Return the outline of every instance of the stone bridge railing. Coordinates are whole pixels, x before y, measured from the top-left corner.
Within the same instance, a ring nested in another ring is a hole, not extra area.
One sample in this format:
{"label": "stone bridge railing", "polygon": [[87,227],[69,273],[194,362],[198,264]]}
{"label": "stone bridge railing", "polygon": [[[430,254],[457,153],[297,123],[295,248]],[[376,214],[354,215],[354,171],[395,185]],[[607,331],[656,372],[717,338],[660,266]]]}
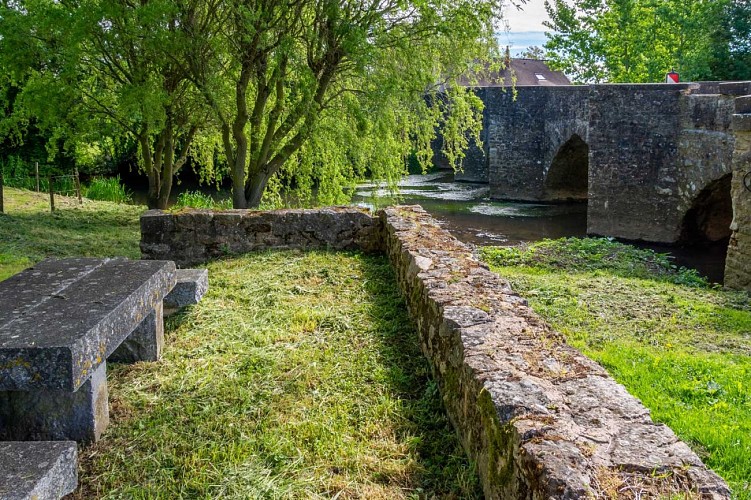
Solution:
{"label": "stone bridge railing", "polygon": [[731,189],[734,216],[731,226],[732,233],[727,256],[725,278],[725,285],[730,288],[743,289],[751,292],[751,94],[735,99],[735,109],[736,113],[733,117],[733,128],[736,136],[733,160],[733,176]]}
{"label": "stone bridge railing", "polygon": [[473,258],[471,250],[444,230],[420,207],[399,207],[379,212],[375,218],[359,209],[289,210],[274,212],[228,211],[224,212],[192,211],[177,213],[148,212],[141,218],[143,258],[173,260],[183,266],[234,253],[275,248],[315,248],[354,249],[386,253],[395,269],[399,285],[417,329],[424,354],[429,359],[449,415],[470,458],[476,462],[487,499],[554,499],[609,498],[617,491],[641,491],[646,496],[730,499],[729,487],[665,426],[652,422],[648,410],[594,362],[566,344],[562,336],[541,321],[507,283]]}

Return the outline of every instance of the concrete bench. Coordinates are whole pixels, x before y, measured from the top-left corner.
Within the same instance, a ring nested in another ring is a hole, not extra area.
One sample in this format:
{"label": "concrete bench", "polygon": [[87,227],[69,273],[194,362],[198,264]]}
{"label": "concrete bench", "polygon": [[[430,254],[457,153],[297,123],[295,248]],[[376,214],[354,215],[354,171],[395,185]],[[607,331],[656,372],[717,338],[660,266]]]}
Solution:
{"label": "concrete bench", "polygon": [[176,286],[175,265],[170,261],[133,261],[125,259],[99,259],[82,258],[44,261],[0,283],[0,440],[73,440],[81,442],[96,441],[108,423],[106,360],[128,362],[159,359],[163,343],[162,300]]}
{"label": "concrete bench", "polygon": [[77,447],[75,442],[67,441],[43,442],[0,442],[0,500],[56,500],[74,491],[77,485]]}

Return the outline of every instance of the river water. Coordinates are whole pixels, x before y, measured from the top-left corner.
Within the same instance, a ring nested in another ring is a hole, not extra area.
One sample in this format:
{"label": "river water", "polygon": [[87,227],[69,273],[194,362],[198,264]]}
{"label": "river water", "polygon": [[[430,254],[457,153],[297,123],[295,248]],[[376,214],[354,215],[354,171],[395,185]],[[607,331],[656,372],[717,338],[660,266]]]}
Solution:
{"label": "river water", "polygon": [[[459,240],[476,245],[489,245],[508,246],[547,238],[574,237],[586,237],[587,215],[587,203],[543,204],[493,201],[489,199],[488,185],[459,182],[454,181],[452,174],[438,173],[426,175],[409,175],[399,183],[398,195],[394,196],[388,189],[374,184],[362,184],[356,191],[352,203],[373,209],[395,203],[406,204],[419,204],[436,219]],[[669,254],[677,265],[695,269],[711,281],[721,283],[724,271],[726,244],[696,247],[683,247],[644,243],[635,243],[638,246]]]}
{"label": "river water", "polygon": [[[401,180],[396,196],[383,186],[362,183],[355,191],[352,204],[373,209],[393,204],[419,204],[461,241],[479,246],[488,245],[507,246],[536,241],[546,238],[577,237],[586,237],[587,215],[587,203],[553,204],[543,204],[493,201],[489,199],[489,186],[482,184],[455,182],[451,173],[436,173],[424,175],[410,175]],[[635,245],[670,254],[677,265],[696,269],[711,281],[721,283],[723,277],[726,248],[726,243],[707,247],[681,247],[640,243]],[[218,191],[214,188],[203,187],[198,189],[216,199],[230,197],[228,190]],[[173,204],[179,192],[197,189],[187,183],[175,187],[171,201]],[[135,201],[145,203],[146,197],[145,190],[135,188]]]}

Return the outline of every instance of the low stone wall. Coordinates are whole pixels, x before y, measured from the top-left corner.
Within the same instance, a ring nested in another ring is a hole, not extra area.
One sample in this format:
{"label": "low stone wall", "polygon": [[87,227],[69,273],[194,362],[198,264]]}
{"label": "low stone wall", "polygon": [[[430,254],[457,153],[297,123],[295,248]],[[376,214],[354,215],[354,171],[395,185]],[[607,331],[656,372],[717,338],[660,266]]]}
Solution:
{"label": "low stone wall", "polygon": [[350,250],[379,251],[381,245],[376,222],[367,210],[348,207],[313,210],[286,210],[270,211],[230,210],[226,211],[190,210],[174,213],[151,210],[141,216],[141,245],[142,259],[173,260],[181,268],[224,256],[268,249],[302,248],[306,249],[327,248],[338,250]]}
{"label": "low stone wall", "polygon": [[423,350],[431,362],[449,415],[461,437],[466,451],[477,463],[486,497],[527,499],[628,497],[629,486],[647,497],[690,491],[702,498],[730,498],[728,488],[668,427],[653,423],[646,408],[615,381],[600,366],[565,344],[562,337],[539,319],[509,285],[472,257],[470,249],[451,236],[419,207],[404,207],[382,211],[387,250],[418,329]]}
{"label": "low stone wall", "polygon": [[229,253],[270,248],[358,248],[368,251],[385,250],[395,268],[398,282],[417,327],[423,351],[431,363],[449,415],[469,456],[476,462],[486,498],[506,499],[646,498],[687,492],[680,498],[725,499],[731,496],[726,484],[665,426],[653,423],[646,408],[595,363],[564,343],[564,339],[538,318],[508,284],[473,258],[471,250],[444,230],[420,207],[400,207],[383,210],[374,218],[360,210],[344,209],[310,211],[146,213],[142,219],[144,258],[174,259],[183,264],[224,254],[224,244]]}
{"label": "low stone wall", "polygon": [[751,291],[751,230],[751,95],[735,99],[735,109],[736,113],[733,117],[733,127],[736,139],[733,160],[733,175],[731,189],[734,217],[731,226],[732,234],[728,249],[725,274],[725,285],[729,288]]}

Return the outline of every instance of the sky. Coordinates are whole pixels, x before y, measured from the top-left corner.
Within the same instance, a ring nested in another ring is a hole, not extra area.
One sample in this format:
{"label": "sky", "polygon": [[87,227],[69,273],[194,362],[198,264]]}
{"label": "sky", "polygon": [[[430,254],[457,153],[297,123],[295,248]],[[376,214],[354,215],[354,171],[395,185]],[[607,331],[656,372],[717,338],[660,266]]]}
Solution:
{"label": "sky", "polygon": [[549,18],[548,17],[544,7],[544,0],[528,0],[526,4],[522,6],[522,10],[517,9],[507,1],[507,7],[505,11],[505,19],[509,28],[509,32],[502,32],[498,34],[500,47],[510,46],[512,55],[517,55],[530,46],[542,46],[546,39],[544,34],[545,28],[541,23]]}

